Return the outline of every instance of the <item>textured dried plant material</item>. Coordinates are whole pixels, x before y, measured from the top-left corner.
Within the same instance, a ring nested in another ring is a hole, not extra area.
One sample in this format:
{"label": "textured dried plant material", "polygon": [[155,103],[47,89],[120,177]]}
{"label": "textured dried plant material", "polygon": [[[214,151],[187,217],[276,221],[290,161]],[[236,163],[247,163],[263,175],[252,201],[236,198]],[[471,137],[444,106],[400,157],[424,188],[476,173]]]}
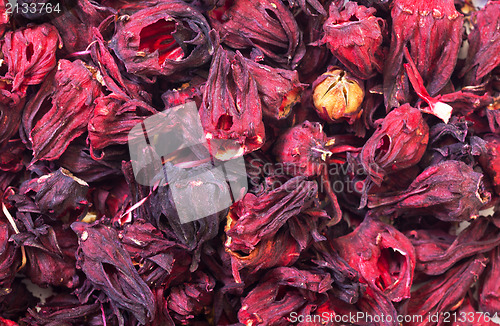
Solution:
{"label": "textured dried plant material", "polygon": [[241,323],[247,326],[266,325],[290,325],[291,323],[288,318],[293,311],[300,315],[305,315],[317,306],[316,301],[320,294],[324,294],[331,289],[332,280],[329,274],[322,274],[298,269],[294,267],[281,267],[272,270],[265,274],[262,279],[242,300],[242,306],[238,313],[238,318]]}
{"label": "textured dried plant material", "polygon": [[[435,115],[446,123],[448,123],[452,113],[453,109],[451,106],[438,100],[439,96],[436,98],[431,97],[424,86],[422,78],[415,65],[409,53],[407,48],[405,46],[404,51],[404,57],[408,60],[408,64],[404,64],[405,69],[409,80],[415,91],[419,96],[422,99],[429,105],[429,108],[425,107],[421,110],[424,112]],[[452,100],[454,98],[449,98]]]}
{"label": "textured dried plant material", "polygon": [[321,124],[317,122],[313,122],[305,121],[304,123],[293,127],[280,136],[275,145],[274,152],[278,162],[283,163],[286,173],[293,176],[297,176],[301,175],[306,177],[317,176],[325,166],[326,155],[332,155],[326,150],[327,137],[322,128]]}
{"label": "textured dried plant material", "polygon": [[[231,263],[233,271],[236,280],[241,281],[239,270],[245,269],[250,273],[255,273],[261,270],[268,269],[274,267],[289,266],[295,263],[303,251],[314,241],[320,241],[326,239],[319,234],[319,225],[322,220],[325,224],[329,218],[325,211],[319,210],[309,210],[292,217],[273,236],[266,236],[261,239],[254,249],[242,248],[239,250],[231,250],[231,243],[226,242],[226,250],[231,256]],[[236,221],[232,220],[231,214],[228,214],[227,229],[233,227]]]}
{"label": "textured dried plant material", "polygon": [[212,26],[220,33],[221,39],[226,44],[235,49],[256,48],[260,52],[274,61],[283,64],[288,65],[294,70],[304,55],[305,49],[302,39],[302,34],[293,15],[283,3],[282,1],[266,0],[257,0],[253,1],[239,0],[227,1],[224,6],[211,10],[208,14]]}
{"label": "textured dried plant material", "polygon": [[[469,294],[460,305],[459,309],[454,312],[452,316],[454,316],[456,312],[457,320],[453,320],[452,326],[495,326],[499,324],[492,321],[493,317],[496,312],[498,316],[498,309],[488,315],[484,310],[475,308],[476,305],[470,294]],[[467,318],[463,318],[464,315]]]}
{"label": "textured dried plant material", "polygon": [[386,297],[392,301],[397,302],[410,297],[410,290],[413,282],[413,278],[416,260],[415,255],[415,250],[409,240],[400,232],[393,227],[382,222],[368,217],[351,233],[333,240],[336,248],[339,252],[340,256],[348,262],[350,266],[359,271],[361,279],[365,282],[375,291],[383,293]]}
{"label": "textured dried plant material", "polygon": [[281,227],[291,218],[301,212],[306,210],[312,206],[316,195],[317,195],[318,187],[316,181],[308,181],[303,177],[295,177],[285,182],[278,187],[267,191],[257,195],[247,193],[243,199],[232,205],[228,215],[227,225],[225,229],[227,237],[226,243],[226,247],[232,251],[243,250],[247,252],[254,249],[263,237],[275,235]]}
{"label": "textured dried plant material", "polygon": [[64,168],[60,168],[56,172],[45,175],[37,179],[31,179],[36,182],[30,182],[24,191],[25,194],[32,191],[36,193],[34,199],[41,212],[48,215],[61,218],[65,214],[69,212],[74,213],[79,213],[81,217],[86,214],[89,203],[86,197],[89,191],[89,185],[84,181],[76,177]]}
{"label": "textured dried plant material", "polygon": [[203,315],[212,313],[210,307],[212,304],[216,282],[213,277],[199,270],[192,274],[192,279],[180,285],[171,288],[169,297],[167,298],[168,307],[172,312],[173,317],[179,322],[186,326],[196,315]]}
{"label": "textured dried plant material", "polygon": [[246,59],[246,61],[249,72],[255,80],[262,105],[263,114],[274,119],[284,119],[289,116],[293,107],[301,98],[302,92],[306,85],[301,83],[297,72],[293,70],[275,68]]}
{"label": "textured dried plant material", "polygon": [[462,42],[463,16],[456,11],[453,0],[419,0],[415,1],[409,0],[397,0],[392,3],[392,32],[390,49],[384,69],[384,96],[386,105],[390,108],[401,105],[395,97],[397,92],[399,92],[398,79],[403,72],[403,50],[405,46],[409,48],[410,55],[423,79],[425,87],[431,96],[435,96],[448,82],[455,67],[458,54]]}
{"label": "textured dried plant material", "polygon": [[461,72],[461,76],[465,75],[466,85],[477,85],[481,83],[482,79],[500,65],[500,1],[488,1],[487,5],[480,10],[473,13],[471,17],[474,27],[468,36],[469,48],[465,64]]}
{"label": "textured dried plant material", "polygon": [[129,131],[136,125],[142,122],[145,118],[159,112],[144,101],[137,100],[112,94],[107,96],[97,98],[95,101],[94,113],[91,118],[88,125],[90,148],[90,152],[93,158],[97,159],[102,158],[102,152],[99,156],[99,151],[110,145],[127,144]]}
{"label": "textured dried plant material", "polygon": [[479,305],[482,311],[490,313],[492,315],[500,311],[500,284],[498,280],[500,279],[500,247],[499,245],[489,253],[490,263],[487,268],[484,276],[479,284]]}
{"label": "textured dried plant material", "polygon": [[[34,160],[54,160],[59,158],[67,148],[70,142],[85,132],[93,113],[94,101],[101,93],[99,82],[94,78],[95,69],[79,60],[72,62],[63,59],[58,62],[57,72],[47,78],[34,98],[27,104],[24,112],[23,121],[25,132],[29,133],[29,141],[32,145],[34,153]],[[34,121],[42,111],[44,113],[38,121]]]}
{"label": "textured dried plant material", "polygon": [[10,3],[9,2],[8,0],[0,0],[0,37],[2,37],[6,29],[8,29],[9,26],[8,25],[10,18],[10,14],[7,13],[6,8],[6,4]]}
{"label": "textured dried plant material", "polygon": [[13,243],[9,241],[10,236],[14,234],[15,232],[7,219],[2,212],[0,214],[0,302],[3,301],[3,297],[11,292],[11,286],[18,268],[20,265],[20,252]]}
{"label": "textured dried plant material", "polygon": [[355,76],[362,79],[368,79],[383,71],[383,65],[384,53],[382,47],[383,35],[385,31],[385,21],[381,18],[374,16],[376,9],[363,6],[358,6],[356,2],[349,1],[341,11],[334,3],[330,4],[329,15],[323,26],[325,33],[322,42],[326,43],[333,55],[338,58],[347,69]]}
{"label": "textured dried plant material", "polygon": [[421,173],[416,178],[406,190],[387,196],[373,194],[368,196],[368,208],[377,208],[376,213],[383,215],[410,216],[431,215],[443,221],[465,221],[478,217],[482,207],[490,201],[491,194],[484,190],[483,175],[474,171],[471,167],[460,161],[449,160],[440,162],[436,165],[430,166]]}
{"label": "textured dried plant material", "polygon": [[331,67],[328,71],[317,78],[313,84],[313,100],[316,110],[321,118],[328,122],[341,122],[346,120],[351,124],[361,116],[362,110],[361,105],[364,98],[364,91],[363,82],[353,77],[347,72],[337,67]]}
{"label": "textured dried plant material", "polygon": [[36,85],[42,82],[45,77],[56,66],[56,50],[62,47],[62,42],[58,32],[52,25],[46,24],[41,25],[34,25],[30,27],[18,29],[14,32],[8,32],[5,36],[2,51],[9,70],[4,77],[12,82],[12,91],[25,91],[28,85]]}
{"label": "textured dried plant material", "polygon": [[363,147],[359,155],[359,160],[371,180],[377,185],[381,185],[384,179],[390,174],[415,165],[419,162],[426,150],[429,139],[429,128],[418,109],[411,107],[408,103],[393,110],[382,120],[376,121],[378,128],[368,140]]}
{"label": "textured dried plant material", "polygon": [[500,195],[500,135],[492,134],[488,134],[483,137],[486,142],[486,151],[482,153],[479,158],[479,162],[487,175],[489,176],[496,193]]}
{"label": "textured dried plant material", "polygon": [[462,259],[467,258],[480,253],[484,253],[490,251],[500,245],[500,233],[496,227],[486,218],[480,217],[474,221],[451,242],[442,240],[450,237],[449,235],[433,230],[414,230],[407,232],[407,234],[414,246],[417,254],[417,265],[416,269],[428,275],[438,275],[445,272]]}
{"label": "textured dried plant material", "polygon": [[257,150],[265,143],[265,131],[262,119],[262,106],[259,96],[256,81],[250,73],[246,60],[239,52],[235,54],[219,46],[212,61],[208,78],[204,91],[200,114],[201,122],[211,147],[212,153],[218,159],[225,160]]}
{"label": "textured dried plant material", "polygon": [[90,0],[71,0],[66,2],[71,5],[71,8],[65,7],[66,3],[61,5],[61,14],[54,17],[49,22],[58,29],[64,44],[64,50],[69,53],[74,53],[80,51],[87,51],[89,46],[93,41],[95,35],[93,28],[98,26],[108,17],[116,13],[113,9],[96,3]]}
{"label": "textured dried plant material", "polygon": [[413,326],[436,325],[425,317],[438,313],[442,316],[441,313],[450,311],[459,307],[467,293],[483,272],[488,262],[487,258],[481,254],[451,269],[445,274],[436,278],[425,284],[413,293],[408,305],[408,314],[425,316],[422,321],[415,321],[407,325]]}
{"label": "textured dried plant material", "polygon": [[171,75],[186,69],[200,66],[208,62],[213,51],[212,43],[209,37],[209,26],[204,16],[193,7],[181,1],[169,0],[150,4],[153,6],[142,9],[130,16],[121,16],[117,21],[116,33],[111,41],[111,46],[114,50],[118,58],[124,62],[128,72],[147,78],[158,75]]}
{"label": "textured dried plant material", "polygon": [[76,254],[77,260],[77,265],[83,272],[95,288],[104,292],[115,309],[122,309],[128,311],[136,318],[138,322],[144,325],[149,320],[154,318],[154,300],[152,292],[139,275],[132,263],[130,256],[120,243],[118,239],[117,232],[112,228],[98,224],[91,225],[81,222],[76,222],[71,225],[72,230],[78,235],[79,246]]}
{"label": "textured dried plant material", "polygon": [[43,287],[47,287],[47,285],[57,286],[61,286],[69,288],[74,288],[80,284],[80,277],[76,274],[75,259],[75,252],[77,245],[77,240],[75,234],[68,228],[64,227],[59,223],[51,225],[40,223],[41,219],[33,221],[29,214],[18,213],[19,221],[24,224],[24,231],[12,236],[12,240],[19,246],[24,246],[28,262],[23,270],[33,283]]}

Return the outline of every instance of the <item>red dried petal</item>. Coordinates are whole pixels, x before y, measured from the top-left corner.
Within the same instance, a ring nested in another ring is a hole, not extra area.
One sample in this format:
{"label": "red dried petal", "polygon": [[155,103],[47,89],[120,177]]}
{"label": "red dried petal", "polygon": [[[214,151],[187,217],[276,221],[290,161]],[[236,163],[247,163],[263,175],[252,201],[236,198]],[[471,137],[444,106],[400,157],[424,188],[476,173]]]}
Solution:
{"label": "red dried petal", "polygon": [[207,63],[213,50],[209,34],[209,25],[205,18],[193,7],[181,1],[169,0],[142,9],[130,16],[123,16],[117,22],[116,32],[111,42],[111,46],[115,51],[116,55],[124,62],[128,72],[146,77],[158,75],[171,75],[188,68],[197,67]]}
{"label": "red dried petal", "polygon": [[24,112],[23,122],[25,131],[29,133],[29,140],[33,146],[34,160],[54,160],[60,157],[66,149],[70,142],[85,132],[93,113],[94,101],[101,93],[99,82],[93,76],[94,68],[87,66],[79,60],[72,62],[65,60],[60,60],[57,72],[46,80],[37,94],[27,105]]}
{"label": "red dried petal", "polygon": [[325,22],[323,28],[325,32],[322,42],[326,43],[332,54],[340,60],[352,74],[361,79],[368,79],[374,76],[377,72],[382,73],[384,54],[382,47],[383,35],[385,31],[385,21],[381,18],[374,16],[375,8],[368,8],[364,6],[358,6],[356,2],[348,1],[341,12],[334,3],[330,4],[329,13],[329,17]]}
{"label": "red dried petal", "polygon": [[47,75],[56,65],[56,51],[62,47],[62,41],[56,28],[48,24],[43,24],[25,28],[18,29],[14,32],[8,32],[5,36],[2,48],[6,62],[9,68],[5,78],[12,81],[12,91],[20,90],[24,91],[28,85],[36,85],[41,83]]}

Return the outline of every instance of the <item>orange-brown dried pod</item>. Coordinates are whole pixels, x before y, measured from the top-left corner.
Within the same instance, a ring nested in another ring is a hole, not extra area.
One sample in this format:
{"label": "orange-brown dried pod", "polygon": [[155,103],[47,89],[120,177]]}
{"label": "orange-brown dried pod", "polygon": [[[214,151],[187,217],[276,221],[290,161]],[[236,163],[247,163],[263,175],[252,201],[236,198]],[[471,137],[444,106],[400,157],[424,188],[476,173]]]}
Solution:
{"label": "orange-brown dried pod", "polygon": [[320,117],[329,123],[347,120],[351,124],[361,115],[362,111],[361,105],[364,98],[364,90],[363,83],[349,73],[337,67],[332,67],[325,73],[320,76],[313,84],[313,99],[314,105]]}

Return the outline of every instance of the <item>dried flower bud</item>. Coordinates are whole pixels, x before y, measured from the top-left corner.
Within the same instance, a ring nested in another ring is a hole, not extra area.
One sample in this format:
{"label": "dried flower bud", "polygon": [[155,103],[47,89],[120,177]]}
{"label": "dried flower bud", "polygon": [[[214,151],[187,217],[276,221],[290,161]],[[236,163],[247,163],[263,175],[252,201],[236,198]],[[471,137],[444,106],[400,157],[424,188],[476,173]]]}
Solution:
{"label": "dried flower bud", "polygon": [[487,5],[480,10],[473,13],[471,17],[474,27],[468,36],[469,48],[465,64],[461,72],[461,76],[465,75],[466,85],[477,85],[481,83],[482,78],[492,71],[496,67],[500,66],[500,55],[497,54],[500,52],[500,1],[488,1]]}
{"label": "dried flower bud", "polygon": [[364,98],[364,92],[363,83],[355,78],[345,71],[337,67],[333,67],[319,77],[313,84],[313,101],[316,109],[321,118],[328,122],[335,122],[346,119],[351,125],[361,115],[362,111],[361,105]]}
{"label": "dried flower bud", "polygon": [[482,217],[475,220],[464,230],[456,237],[451,236],[445,232],[438,230],[413,230],[407,233],[407,234],[414,246],[417,254],[417,270],[429,275],[438,275],[444,273],[460,260],[470,257],[479,253],[485,253],[500,245],[500,233],[487,218]]}
{"label": "dried flower bud", "polygon": [[431,96],[435,96],[448,82],[455,67],[459,50],[462,43],[463,17],[455,8],[453,0],[434,0],[430,1],[424,0],[394,0],[392,4],[392,32],[390,49],[384,69],[384,95],[386,104],[390,107],[396,107],[404,103],[399,103],[403,98],[396,98],[398,92],[403,91],[401,83],[403,71],[403,49],[408,46],[411,57],[415,63],[418,70],[423,79],[425,87]]}
{"label": "dried flower bud", "polygon": [[35,85],[41,83],[45,77],[56,65],[56,50],[62,46],[62,42],[58,32],[52,25],[46,24],[18,29],[14,32],[8,32],[5,36],[2,51],[9,69],[5,77],[7,79],[12,80],[12,91],[20,90],[24,91],[28,85]]}
{"label": "dried flower bud", "polygon": [[302,92],[306,84],[300,83],[297,71],[275,68],[246,59],[246,62],[249,70],[256,82],[259,94],[262,104],[263,114],[274,119],[283,119],[289,116],[291,110],[296,103],[300,101]]}
{"label": "dried flower bud", "polygon": [[429,129],[419,110],[410,106],[408,103],[402,106],[393,110],[382,120],[377,121],[378,125],[377,129],[364,145],[360,153],[359,158],[360,162],[372,181],[379,186],[386,176],[391,173],[410,167],[418,163],[422,157],[426,149],[429,138]]}
{"label": "dried flower bud", "polygon": [[140,10],[129,17],[125,16],[117,21],[117,31],[111,42],[111,46],[115,51],[117,56],[124,62],[128,72],[146,77],[157,75],[171,75],[182,70],[203,65],[210,59],[210,54],[213,50],[208,34],[209,26],[203,15],[194,8],[182,1],[172,0],[157,3],[153,6]]}
{"label": "dried flower bud", "polygon": [[362,279],[373,289],[384,293],[390,300],[398,302],[406,298],[410,298],[410,291],[413,280],[413,276],[416,260],[415,255],[415,251],[410,241],[400,232],[393,227],[377,220],[367,217],[352,233],[336,239],[334,241],[336,248],[338,248],[340,256],[346,260],[352,267],[359,271]]}
{"label": "dried flower bud", "polygon": [[117,314],[119,309],[127,311],[135,317],[139,323],[144,325],[149,320],[154,318],[155,311],[154,297],[149,287],[141,278],[133,265],[129,254],[120,243],[115,229],[99,224],[90,225],[83,222],[73,222],[70,227],[78,235],[79,246],[76,253],[77,267],[81,269],[93,287],[102,291],[115,307]]}
{"label": "dried flower bud", "polygon": [[[460,305],[467,293],[484,270],[488,262],[488,259],[481,254],[451,269],[446,273],[426,283],[416,291],[412,293],[408,306],[408,314],[417,314],[423,316],[438,315],[442,316],[442,312],[448,312],[454,309]],[[432,325],[437,323],[430,323],[426,317],[421,320],[417,320],[406,324],[410,326],[419,326]]]}
{"label": "dried flower bud", "polygon": [[279,267],[271,270],[265,274],[261,280],[242,300],[242,306],[238,313],[238,318],[241,323],[248,326],[255,325],[290,325],[291,323],[288,318],[292,312],[297,312],[299,316],[308,314],[316,306],[315,302],[319,294],[324,294],[331,289],[332,280],[330,274],[317,273],[304,270],[300,270],[294,267]]}
{"label": "dried flower bud", "polygon": [[211,25],[219,32],[224,43],[236,49],[242,49],[254,47],[261,53],[273,60],[279,63],[288,64],[294,69],[297,65],[304,55],[305,49],[302,39],[301,32],[293,15],[288,8],[284,5],[282,1],[264,0],[249,1],[243,0],[237,0],[233,1],[226,1],[225,6],[211,10],[209,14]]}
{"label": "dried flower bud", "polygon": [[326,135],[323,131],[320,123],[305,121],[305,122],[290,129],[278,139],[275,145],[274,152],[277,158],[277,161],[283,163],[287,173],[294,176],[301,175],[309,177],[319,175],[326,155],[330,153],[326,150],[325,145],[327,141]]}
{"label": "dried flower bud", "polygon": [[216,158],[223,160],[249,153],[258,149],[264,144],[265,136],[265,131],[262,119],[262,107],[256,82],[250,73],[245,60],[241,54],[228,51],[219,46],[213,59],[204,92],[200,114],[202,125],[210,142],[212,153]]}
{"label": "dried flower bud", "polygon": [[377,214],[388,215],[394,214],[398,216],[415,216],[429,214],[443,221],[466,221],[472,218],[476,218],[483,206],[489,202],[491,194],[484,190],[483,175],[474,171],[471,167],[460,161],[449,160],[441,162],[424,170],[412,183],[407,189],[391,196],[383,197],[383,195],[370,195],[368,199],[368,208],[377,208]]}
{"label": "dried flower bud", "polygon": [[[27,103],[23,115],[24,132],[28,133],[26,141],[32,144],[34,155],[34,160],[54,160],[60,157],[72,141],[86,131],[89,121],[93,114],[94,101],[101,93],[100,83],[94,77],[95,69],[79,60],[72,62],[62,59],[59,63],[55,75],[51,74],[42,85],[36,96]],[[42,112],[47,112],[37,120]]]}
{"label": "dried flower bud", "polygon": [[360,78],[365,79],[372,78],[377,72],[382,72],[383,66],[383,53],[382,49],[383,33],[385,26],[385,21],[381,18],[374,16],[375,8],[368,8],[364,6],[360,6],[355,2],[350,1],[345,4],[344,8],[341,12],[333,2],[329,9],[329,17],[325,22],[323,27],[325,34],[321,42],[325,42],[332,53],[335,56],[342,62],[352,74]]}
{"label": "dried flower bud", "polygon": [[500,195],[500,136],[495,134],[489,134],[484,137],[484,139],[486,142],[486,151],[479,156],[479,162],[490,179],[494,187],[496,193]]}
{"label": "dried flower bud", "polygon": [[8,240],[14,232],[4,213],[0,213],[0,303],[3,299],[3,296],[7,294],[11,291],[11,286],[18,268],[21,262],[20,256],[20,252],[13,243]]}

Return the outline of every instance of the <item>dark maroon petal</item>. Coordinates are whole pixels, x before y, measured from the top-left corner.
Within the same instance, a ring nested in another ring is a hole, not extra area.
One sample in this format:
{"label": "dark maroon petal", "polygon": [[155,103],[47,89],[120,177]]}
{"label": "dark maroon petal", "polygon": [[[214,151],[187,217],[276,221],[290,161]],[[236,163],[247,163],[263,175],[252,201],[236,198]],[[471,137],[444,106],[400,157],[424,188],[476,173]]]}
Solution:
{"label": "dark maroon petal", "polygon": [[474,26],[468,36],[469,48],[465,65],[461,72],[461,76],[465,75],[467,85],[478,85],[485,76],[498,66],[500,65],[500,32],[499,28],[500,24],[500,2],[496,1],[488,1],[487,5],[472,14],[471,20]]}
{"label": "dark maroon petal", "polygon": [[500,277],[500,246],[498,246],[493,250],[491,251],[489,256],[490,260],[490,263],[486,269],[484,277],[480,283],[479,292],[479,304],[481,308],[481,311],[487,312],[493,315],[499,311],[500,311],[500,284],[497,282]]}
{"label": "dark maroon petal", "polygon": [[500,135],[490,134],[484,137],[486,149],[487,150],[480,155],[479,161],[485,172],[489,176],[492,183],[497,194],[500,194]]}
{"label": "dark maroon petal", "polygon": [[[489,259],[481,255],[477,256],[451,269],[445,274],[436,278],[425,284],[413,293],[408,305],[408,314],[415,314],[423,316],[427,316],[441,313],[452,310],[460,304],[472,285],[482,273]],[[433,324],[431,321],[424,317],[421,321],[416,321],[407,324],[412,326]]]}
{"label": "dark maroon petal", "polygon": [[[465,258],[481,253],[487,252],[500,245],[500,232],[485,218],[482,217],[475,220],[451,242],[450,235],[434,232],[438,230],[429,230],[409,231],[408,236],[416,249],[417,265],[417,270],[429,275],[438,275],[443,273],[456,263]],[[442,240],[447,238],[447,242]]]}
{"label": "dark maroon petal", "polygon": [[15,233],[2,211],[0,221],[0,303],[3,299],[3,297],[11,292],[11,284],[14,279],[17,270],[21,263],[20,258],[20,250],[17,249],[13,243],[9,241],[10,236]]}
{"label": "dark maroon petal", "polygon": [[289,65],[293,70],[303,57],[305,50],[302,40],[302,35],[292,14],[285,6],[282,1],[260,0],[250,2],[242,0],[226,1],[225,6],[211,10],[209,14],[210,21],[213,27],[219,32],[224,43],[236,49],[243,49],[255,47],[263,54],[276,62]]}
{"label": "dark maroon petal", "polygon": [[327,276],[306,271],[290,267],[280,267],[272,270],[268,272],[257,286],[249,292],[247,296],[242,299],[242,306],[238,313],[238,318],[240,322],[246,325],[288,325],[291,323],[287,319],[292,311],[300,313],[301,310],[308,310],[307,305],[313,305],[318,294],[326,293],[330,288],[331,279]]}
{"label": "dark maroon petal", "polygon": [[313,181],[307,181],[302,177],[296,177],[284,183],[275,189],[257,196],[248,192],[243,199],[237,202],[232,206],[228,216],[226,228],[227,239],[226,246],[232,250],[252,250],[262,237],[275,234],[279,229],[289,219],[300,212],[308,209],[313,203],[314,197],[317,193],[317,184]]}
{"label": "dark maroon petal", "polygon": [[490,200],[491,195],[484,188],[482,179],[483,175],[474,171],[471,167],[460,161],[443,161],[424,170],[412,183],[407,189],[391,196],[375,195],[370,195],[368,199],[368,208],[374,208],[378,207],[377,214],[391,214],[411,216],[430,214],[443,221],[466,221],[479,215],[479,211]]}
{"label": "dark maroon petal", "polygon": [[76,273],[75,260],[75,251],[77,247],[77,240],[74,233],[69,229],[64,227],[59,223],[52,226],[45,224],[41,224],[39,220],[33,221],[30,214],[17,213],[17,217],[24,225],[25,230],[11,237],[18,246],[24,246],[28,262],[25,268],[25,272],[32,282],[40,286],[45,287],[48,285],[57,286],[63,286],[69,288],[73,288],[79,285],[80,279]]}
{"label": "dark maroon petal", "polygon": [[109,227],[99,224],[91,225],[81,222],[75,222],[70,226],[78,236],[79,246],[77,253],[77,265],[85,274],[92,283],[94,287],[104,292],[112,303],[116,307],[130,312],[141,324],[145,324],[147,320],[154,318],[154,298],[151,291],[141,278],[132,264],[130,256],[119,242],[117,234],[115,230]]}
{"label": "dark maroon petal", "polygon": [[98,27],[105,18],[114,14],[114,10],[108,7],[101,6],[89,0],[74,0],[67,2],[73,6],[69,10],[63,5],[60,6],[60,13],[51,19],[51,24],[55,26],[59,32],[63,41],[64,49],[70,54],[81,51],[88,51],[88,46],[92,43],[94,36],[93,28]]}
{"label": "dark maroon petal", "polygon": [[191,280],[180,285],[172,288],[168,300],[168,307],[173,313],[175,319],[179,322],[186,323],[199,315],[204,315],[210,313],[209,307],[211,306],[213,299],[215,283],[215,279],[212,277],[200,271],[196,271],[193,275]]}
{"label": "dark maroon petal", "polygon": [[345,259],[348,263],[360,273],[360,277],[375,291],[383,293],[388,298],[392,301],[397,302],[410,297],[410,291],[413,280],[416,259],[415,258],[415,250],[409,240],[400,232],[393,227],[382,222],[367,217],[352,233],[334,240],[335,246],[338,250],[341,257]]}
{"label": "dark maroon petal", "polygon": [[111,95],[104,97],[100,97],[95,100],[95,104],[93,116],[90,119],[88,126],[91,155],[95,158],[99,158],[99,151],[108,146],[115,145],[122,145],[127,144],[129,133],[133,127],[142,122],[145,118],[158,112],[148,104],[139,100],[132,100],[128,98]]}

